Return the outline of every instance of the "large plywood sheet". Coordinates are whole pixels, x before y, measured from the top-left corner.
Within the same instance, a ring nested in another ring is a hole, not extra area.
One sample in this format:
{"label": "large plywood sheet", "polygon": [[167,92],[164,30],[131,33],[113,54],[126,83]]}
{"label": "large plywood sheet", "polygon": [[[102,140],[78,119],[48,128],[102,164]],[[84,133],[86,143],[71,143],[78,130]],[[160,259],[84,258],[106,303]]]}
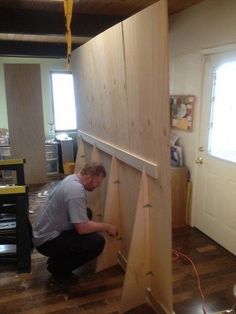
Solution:
{"label": "large plywood sheet", "polygon": [[[73,52],[72,63],[75,82],[75,91],[77,102],[78,127],[81,132],[93,137],[99,141],[115,147],[153,163],[158,166],[158,178],[149,177],[150,217],[150,226],[149,231],[151,259],[150,263],[152,274],[150,284],[153,298],[165,309],[166,313],[172,313],[171,262],[171,218],[170,195],[169,123],[168,86],[168,44],[167,5],[166,0],[161,0],[152,6],[101,34]],[[133,232],[138,196],[140,185],[141,171],[136,169],[122,159],[118,161],[120,217],[121,221],[122,254],[128,257]],[[102,145],[100,145],[100,160],[104,162],[109,175],[112,153],[112,148],[109,152],[111,156],[102,151]],[[88,160],[91,155],[91,144],[85,143],[85,155]],[[99,202],[100,206],[104,206],[104,202]]]}
{"label": "large plywood sheet", "polygon": [[129,121],[129,125],[130,151],[131,151],[149,160],[158,161],[163,153],[166,154],[166,145],[162,153],[162,145],[167,142],[166,140],[169,134],[168,128],[169,124],[169,116],[167,115],[168,107],[168,60],[167,37],[167,18],[161,7],[160,2],[144,10],[123,22],[124,43],[126,76],[127,84],[127,102]]}
{"label": "large plywood sheet", "polygon": [[12,158],[26,158],[26,163],[24,167],[25,171],[25,178],[26,184],[46,183],[46,164],[44,136],[43,112],[42,105],[41,84],[40,65],[34,64],[4,64],[5,75],[5,79],[7,106],[9,127],[11,151]]}
{"label": "large plywood sheet", "polygon": [[129,132],[128,132],[130,147],[130,151],[139,155],[148,160],[157,162],[159,166],[158,173],[158,180],[150,179],[150,201],[152,205],[150,212],[150,231],[151,249],[152,255],[151,260],[153,276],[151,278],[151,284],[152,294],[168,313],[171,312],[171,230],[170,191],[170,170],[169,147],[169,126],[168,83],[168,31],[166,1],[159,1],[159,2],[135,15],[123,22],[124,45],[127,86],[127,104],[129,120]]}
{"label": "large plywood sheet", "polygon": [[72,63],[74,78],[75,92],[78,106],[77,108],[78,128],[83,131],[123,148],[128,146],[128,124],[126,95],[126,86],[123,49],[122,26],[119,24],[99,35],[83,46],[73,52]]}

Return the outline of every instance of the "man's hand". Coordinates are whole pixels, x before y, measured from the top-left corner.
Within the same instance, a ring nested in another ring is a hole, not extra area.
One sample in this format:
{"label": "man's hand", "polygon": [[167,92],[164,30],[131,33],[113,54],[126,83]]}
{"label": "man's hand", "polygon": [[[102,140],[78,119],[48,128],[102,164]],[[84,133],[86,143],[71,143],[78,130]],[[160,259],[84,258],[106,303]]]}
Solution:
{"label": "man's hand", "polygon": [[74,224],[76,231],[80,234],[86,234],[94,232],[105,232],[109,235],[114,237],[118,235],[118,230],[116,226],[112,224],[101,222],[97,222],[90,220],[88,222],[82,223],[76,223]]}
{"label": "man's hand", "polygon": [[111,224],[107,224],[107,229],[106,231],[109,235],[114,237],[118,235],[118,232],[117,227]]}

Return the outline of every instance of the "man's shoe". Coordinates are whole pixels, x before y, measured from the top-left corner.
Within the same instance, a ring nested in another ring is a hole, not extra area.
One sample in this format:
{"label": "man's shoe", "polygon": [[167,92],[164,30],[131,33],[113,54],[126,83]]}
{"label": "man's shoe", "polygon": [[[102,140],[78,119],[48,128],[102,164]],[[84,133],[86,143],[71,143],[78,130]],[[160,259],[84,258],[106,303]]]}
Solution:
{"label": "man's shoe", "polygon": [[47,270],[51,273],[53,280],[60,282],[65,282],[69,280],[70,280],[70,279],[73,275],[73,273],[71,272],[66,272],[58,271],[55,267],[54,263],[50,263],[49,261],[47,268]]}
{"label": "man's shoe", "polygon": [[88,280],[92,278],[95,274],[95,270],[85,266],[85,265],[75,270],[74,273],[76,275],[81,279],[84,280]]}
{"label": "man's shoe", "polygon": [[49,281],[55,284],[60,284],[65,285],[78,283],[79,279],[79,277],[73,274],[72,274],[69,276],[58,276],[58,274],[52,274],[49,280],[51,280]]}

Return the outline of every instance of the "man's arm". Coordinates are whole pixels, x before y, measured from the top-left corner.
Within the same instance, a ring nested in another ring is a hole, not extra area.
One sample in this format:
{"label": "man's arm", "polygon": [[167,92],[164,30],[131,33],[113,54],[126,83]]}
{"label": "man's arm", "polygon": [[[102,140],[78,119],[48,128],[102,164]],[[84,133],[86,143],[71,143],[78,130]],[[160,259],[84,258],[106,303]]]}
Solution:
{"label": "man's arm", "polygon": [[88,222],[82,223],[75,223],[74,226],[76,230],[79,234],[86,234],[96,232],[105,232],[109,234],[111,236],[116,236],[118,233],[116,226],[113,225],[108,223],[102,223],[89,220]]}

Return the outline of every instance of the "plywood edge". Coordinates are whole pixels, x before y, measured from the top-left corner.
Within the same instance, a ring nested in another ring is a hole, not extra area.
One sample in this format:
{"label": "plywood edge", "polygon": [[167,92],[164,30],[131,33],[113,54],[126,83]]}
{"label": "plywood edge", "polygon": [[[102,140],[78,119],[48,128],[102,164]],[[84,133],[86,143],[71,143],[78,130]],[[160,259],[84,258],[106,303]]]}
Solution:
{"label": "plywood edge", "polygon": [[91,157],[91,162],[95,162],[99,163],[100,162],[99,153],[95,142],[93,145]]}
{"label": "plywood edge", "polygon": [[158,165],[141,157],[131,153],[107,142],[103,141],[98,138],[84,132],[80,130],[78,130],[78,135],[86,142],[92,145],[94,145],[100,150],[112,156],[114,156],[121,161],[141,171],[145,170],[148,175],[156,179],[158,179]]}
{"label": "plywood edge", "polygon": [[[148,179],[144,170],[142,174],[138,199],[135,220],[129,254],[122,295],[121,306],[120,313],[124,313],[132,309],[145,303],[145,288],[150,287],[152,274],[151,267],[150,240],[149,229],[149,221],[150,217],[149,212],[151,205],[149,202],[148,191]],[[120,258],[123,255],[119,254]]]}
{"label": "plywood edge", "polygon": [[78,147],[76,159],[74,171],[74,173],[80,172],[79,171],[86,162],[84,147],[84,144],[82,139],[80,138],[82,137],[78,137],[77,143]]}
{"label": "plywood edge", "polygon": [[[152,308],[153,308],[156,313],[160,314],[164,314],[168,313],[156,300],[152,294],[152,292],[151,288],[147,287],[146,290],[146,298],[148,305],[149,303]],[[175,314],[173,311],[172,314]]]}
{"label": "plywood edge", "polygon": [[117,256],[118,254],[118,263],[123,270],[126,271],[127,266],[128,262],[127,258],[123,255],[121,251],[118,251]]}
{"label": "plywood edge", "polygon": [[104,213],[104,222],[111,223],[117,227],[119,237],[114,238],[109,236],[105,236],[106,244],[103,252],[97,259],[96,273],[98,272],[115,265],[118,263],[118,258],[117,253],[121,250],[122,242],[120,220],[120,213],[119,190],[119,181],[117,167],[117,160],[113,155],[111,166],[108,187]]}

